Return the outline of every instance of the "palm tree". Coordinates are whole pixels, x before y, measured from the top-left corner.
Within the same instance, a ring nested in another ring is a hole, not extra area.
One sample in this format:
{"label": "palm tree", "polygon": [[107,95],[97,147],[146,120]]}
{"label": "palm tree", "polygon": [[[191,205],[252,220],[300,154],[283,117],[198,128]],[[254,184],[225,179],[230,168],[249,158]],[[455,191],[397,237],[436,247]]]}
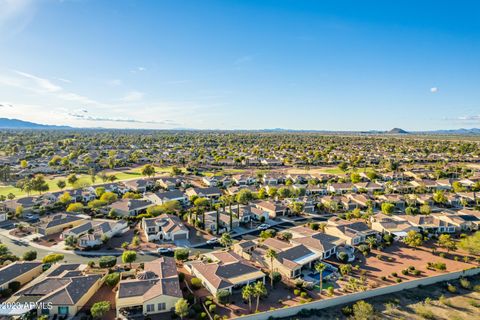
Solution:
{"label": "palm tree", "polygon": [[220,216],[219,209],[217,206],[216,211],[216,233],[217,237],[219,233],[219,222]]}
{"label": "palm tree", "polygon": [[315,268],[315,271],[319,273],[320,285],[319,291],[320,295],[322,294],[323,278],[323,271],[326,269],[327,265],[323,263],[319,262],[321,263],[317,263],[314,268]]}
{"label": "palm tree", "polygon": [[277,257],[277,253],[276,251],[272,249],[268,249],[266,252],[265,257],[268,259],[270,259],[270,272],[271,270],[270,274],[271,286],[273,289],[273,270],[274,270],[273,266],[273,262],[276,257]]}
{"label": "palm tree", "polygon": [[254,285],[253,289],[254,293],[253,294],[256,298],[257,299],[256,306],[256,313],[258,310],[260,299],[260,297],[265,295],[267,294],[267,290],[263,282],[259,281]]}
{"label": "palm tree", "polygon": [[249,305],[249,309],[250,313],[252,311],[251,304],[251,299],[254,294],[254,288],[252,285],[248,284],[242,288],[242,297],[244,300],[248,300]]}
{"label": "palm tree", "polygon": [[369,237],[365,239],[365,242],[369,245],[370,249],[374,249],[373,248],[377,243],[377,239],[374,237]]}

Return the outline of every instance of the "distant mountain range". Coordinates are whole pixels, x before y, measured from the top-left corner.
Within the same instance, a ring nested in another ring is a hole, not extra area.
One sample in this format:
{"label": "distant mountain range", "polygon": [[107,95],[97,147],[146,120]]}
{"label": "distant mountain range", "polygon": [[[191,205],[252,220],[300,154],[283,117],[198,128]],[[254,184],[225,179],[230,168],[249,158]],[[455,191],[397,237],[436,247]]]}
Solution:
{"label": "distant mountain range", "polygon": [[[272,128],[274,129],[250,130],[233,130],[237,131],[284,132],[315,132],[329,134],[387,134],[396,135],[419,134],[457,135],[480,135],[480,128],[473,128],[469,129],[461,128],[461,129],[422,131],[413,131],[409,132],[400,128],[394,128],[388,131],[371,130],[369,131],[343,131],[321,130],[298,130],[279,128]],[[0,129],[77,129],[77,130],[82,128],[75,128],[68,126],[61,126],[40,124],[32,122],[16,119],[0,118]],[[179,130],[184,131],[195,130],[197,129],[185,129],[170,129],[173,130]],[[101,129],[105,130],[105,128],[83,128],[86,129]]]}
{"label": "distant mountain range", "polygon": [[68,129],[72,128],[68,126],[63,126],[47,125],[30,122],[16,119],[0,118],[0,128],[5,129]]}

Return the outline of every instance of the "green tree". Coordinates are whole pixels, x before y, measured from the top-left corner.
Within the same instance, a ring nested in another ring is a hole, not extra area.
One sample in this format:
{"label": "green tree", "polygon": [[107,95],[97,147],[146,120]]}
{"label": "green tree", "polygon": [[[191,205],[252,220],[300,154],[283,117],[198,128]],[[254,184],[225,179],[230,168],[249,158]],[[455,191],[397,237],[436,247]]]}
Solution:
{"label": "green tree", "polygon": [[154,166],[150,164],[147,164],[143,166],[141,170],[141,174],[144,176],[151,177],[155,175],[155,168]]}
{"label": "green tree", "polygon": [[359,183],[361,181],[361,177],[360,174],[356,173],[352,173],[350,176],[351,182],[354,183]]}
{"label": "green tree", "polygon": [[420,214],[425,215],[427,215],[431,213],[431,207],[427,204],[425,204],[421,206],[419,210]]}
{"label": "green tree", "polygon": [[386,202],[381,204],[381,210],[384,214],[391,215],[393,213],[395,206],[391,203]]}
{"label": "green tree", "polygon": [[410,230],[404,238],[403,240],[405,244],[406,244],[412,247],[412,248],[416,248],[422,245],[423,243],[423,236],[421,233],[417,232],[414,230]]}
{"label": "green tree", "polygon": [[189,312],[189,305],[186,299],[180,298],[175,304],[175,314],[181,318],[182,319],[183,319],[188,316]]}
{"label": "green tree", "polygon": [[66,210],[68,212],[82,212],[84,208],[83,204],[81,203],[73,203],[69,204]]}
{"label": "green tree", "polygon": [[271,249],[267,249],[266,253],[265,254],[265,258],[270,260],[270,274],[271,286],[273,289],[273,281],[274,263],[274,259],[278,258],[277,257],[277,253],[275,250]]}
{"label": "green tree", "polygon": [[447,197],[445,196],[445,192],[441,190],[437,190],[433,195],[433,200],[438,204],[445,204],[447,201]]}
{"label": "green tree", "polygon": [[125,263],[129,263],[130,269],[131,267],[131,265],[136,259],[137,258],[136,253],[135,251],[131,251],[127,250],[128,251],[124,251],[122,255],[122,262]]}
{"label": "green tree", "polygon": [[28,162],[25,160],[21,160],[20,163],[21,168],[25,169],[26,168],[28,167]]}
{"label": "green tree", "polygon": [[323,271],[326,269],[327,265],[323,263],[316,263],[314,269],[315,267],[315,271],[319,273],[319,279],[320,281],[319,286],[320,284],[319,292],[321,296],[323,288]]}
{"label": "green tree", "polygon": [[66,245],[71,247],[75,247],[77,243],[77,238],[75,236],[71,235],[66,237],[65,242]]}
{"label": "green tree", "polygon": [[78,180],[78,177],[74,174],[72,174],[67,177],[67,182],[73,187]]}
{"label": "green tree", "polygon": [[23,255],[23,260],[26,261],[32,261],[36,259],[37,257],[37,251],[33,250],[27,250]]}
{"label": "green tree", "polygon": [[67,204],[71,202],[72,201],[72,197],[71,196],[68,192],[64,192],[59,198],[59,202],[63,204]]}
{"label": "green tree", "polygon": [[57,187],[62,190],[66,187],[66,183],[65,180],[58,180],[56,183]]}
{"label": "green tree", "polygon": [[102,319],[105,314],[110,310],[110,302],[106,301],[101,301],[94,303],[90,310],[91,314],[94,319]]}
{"label": "green tree", "polygon": [[228,232],[224,232],[226,233],[223,233],[219,240],[219,242],[222,246],[227,247],[231,246],[233,242],[233,241],[229,233]]}
{"label": "green tree", "polygon": [[179,248],[174,251],[174,256],[177,261],[185,261],[188,259],[189,255],[189,250],[186,248]]}
{"label": "green tree", "polygon": [[236,197],[237,203],[242,203],[240,204],[247,205],[252,199],[253,201],[253,195],[251,191],[247,189],[243,189],[239,191]]}
{"label": "green tree", "polygon": [[465,250],[474,255],[480,255],[480,231],[478,231],[471,235],[466,237],[460,240],[458,245],[460,248]]}
{"label": "green tree", "polygon": [[64,259],[64,255],[62,254],[49,254],[44,257],[42,261],[44,263],[55,263],[60,261]]}
{"label": "green tree", "polygon": [[45,192],[49,190],[49,186],[45,180],[44,176],[42,175],[36,175],[30,182],[32,187],[31,187],[33,191],[36,191],[40,193]]}
{"label": "green tree", "polygon": [[452,239],[450,235],[446,234],[441,234],[438,238],[438,245],[446,249],[447,251],[448,252],[457,250],[457,246],[455,241]]}
{"label": "green tree", "polygon": [[374,314],[374,309],[372,305],[362,300],[360,300],[353,305],[353,319],[356,320],[370,320],[373,318]]}
{"label": "green tree", "polygon": [[256,297],[256,311],[257,313],[260,301],[260,297],[268,295],[267,294],[267,290],[264,283],[260,281],[259,281],[257,282],[256,282],[253,288],[253,296]]}
{"label": "green tree", "polygon": [[249,306],[249,310],[251,313],[252,309],[252,298],[254,294],[254,289],[253,285],[248,284],[244,286],[242,290],[242,297],[243,299],[248,301]]}
{"label": "green tree", "polygon": [[118,198],[117,194],[116,194],[112,192],[105,192],[101,195],[100,200],[103,201],[104,201],[110,204],[116,201]]}

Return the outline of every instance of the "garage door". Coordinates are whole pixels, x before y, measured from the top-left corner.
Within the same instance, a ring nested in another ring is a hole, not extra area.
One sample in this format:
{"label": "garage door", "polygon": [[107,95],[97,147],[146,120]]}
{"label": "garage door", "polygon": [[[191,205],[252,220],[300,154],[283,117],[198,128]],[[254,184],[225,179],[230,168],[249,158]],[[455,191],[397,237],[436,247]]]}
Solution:
{"label": "garage door", "polygon": [[187,234],[185,233],[181,233],[183,234],[177,234],[173,235],[173,240],[176,240],[187,239]]}

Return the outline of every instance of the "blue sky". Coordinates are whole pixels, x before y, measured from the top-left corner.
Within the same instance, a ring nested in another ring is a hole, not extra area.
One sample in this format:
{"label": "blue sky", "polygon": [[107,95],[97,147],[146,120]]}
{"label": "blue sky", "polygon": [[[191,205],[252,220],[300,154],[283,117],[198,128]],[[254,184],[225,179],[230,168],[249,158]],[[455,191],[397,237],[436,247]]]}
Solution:
{"label": "blue sky", "polygon": [[480,5],[477,1],[321,1],[177,0],[173,1],[0,0],[0,116],[52,124],[61,124],[80,127],[241,129],[281,128],[331,130],[359,130],[401,128],[409,130],[423,130],[480,126]]}

